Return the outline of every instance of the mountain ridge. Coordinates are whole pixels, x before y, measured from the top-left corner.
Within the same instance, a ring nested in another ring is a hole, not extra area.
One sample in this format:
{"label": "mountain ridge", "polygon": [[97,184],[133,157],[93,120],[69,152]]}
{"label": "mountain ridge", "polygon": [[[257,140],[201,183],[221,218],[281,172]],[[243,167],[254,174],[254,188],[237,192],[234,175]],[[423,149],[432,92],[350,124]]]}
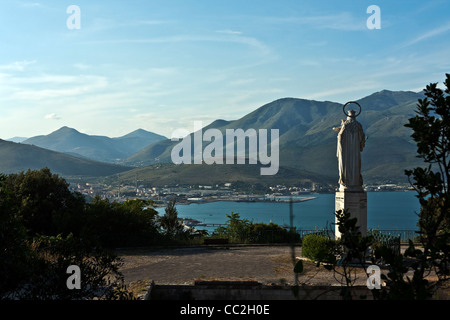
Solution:
{"label": "mountain ridge", "polygon": [[50,168],[52,172],[66,176],[107,176],[123,172],[132,169],[129,167],[121,166],[109,163],[105,163],[92,160],[75,157],[67,154],[54,151],[31,145],[7,141],[0,139],[0,172],[5,174],[14,173],[21,171],[25,171],[29,169],[34,170],[38,170],[46,167]]}
{"label": "mountain ridge", "polygon": [[90,135],[82,133],[75,129],[67,126],[64,126],[46,135],[40,135],[29,138],[20,143],[34,145],[50,150],[65,153],[80,157],[103,162],[116,162],[120,159],[125,158],[138,151],[148,145],[166,139],[166,137],[142,129],[138,129],[123,136],[112,138],[106,136],[96,135]]}
{"label": "mountain ridge", "polygon": [[[224,136],[227,129],[279,129],[280,143],[280,167],[287,168],[314,175],[323,180],[337,181],[336,134],[331,128],[338,126],[345,117],[342,109],[343,104],[330,101],[322,101],[285,97],[265,104],[240,118],[233,120],[218,119],[203,128],[202,132],[212,128],[220,130]],[[403,170],[422,164],[416,157],[416,146],[410,136],[412,131],[404,126],[410,117],[414,117],[418,98],[424,98],[423,92],[382,90],[357,100],[363,109],[357,120],[362,124],[367,137],[366,146],[362,154],[362,172],[365,183],[407,182]],[[43,139],[47,146],[75,156],[104,162],[119,163],[128,167],[141,167],[164,163],[171,163],[171,149],[178,143],[159,135],[140,129],[135,130],[121,137],[111,138],[104,136],[92,136],[81,133],[74,129],[64,126],[48,135],[36,136],[26,140],[27,144],[43,145]],[[141,139],[147,135],[156,135],[159,140],[144,146]],[[211,142],[203,142],[204,147]],[[220,171],[214,170],[216,175]],[[183,170],[188,170],[185,165]]]}
{"label": "mountain ridge", "polygon": [[[212,128],[219,129],[224,135],[226,129],[243,129],[278,128],[280,137],[280,166],[289,167],[319,174],[337,180],[336,134],[331,128],[338,126],[345,117],[342,104],[330,101],[321,101],[293,98],[280,98],[264,105],[238,119],[229,121],[217,120],[204,127],[203,131]],[[355,101],[362,106],[362,112],[358,119],[362,124],[368,140],[362,155],[363,176],[367,181],[376,183],[391,182],[405,182],[404,170],[416,166],[421,163],[416,157],[416,146],[410,136],[412,132],[407,128],[403,126],[409,118],[415,115],[414,111],[418,99],[424,97],[422,92],[382,90]],[[156,143],[145,148],[126,159],[123,163],[129,165],[137,163],[141,165],[170,162],[171,148],[179,142],[165,141]]]}

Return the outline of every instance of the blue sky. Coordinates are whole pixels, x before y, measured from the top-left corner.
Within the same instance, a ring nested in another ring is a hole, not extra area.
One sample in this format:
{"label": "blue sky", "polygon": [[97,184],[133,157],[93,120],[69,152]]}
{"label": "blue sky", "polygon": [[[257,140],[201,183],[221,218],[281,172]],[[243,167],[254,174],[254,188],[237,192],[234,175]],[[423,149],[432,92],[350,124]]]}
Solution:
{"label": "blue sky", "polygon": [[[116,137],[140,128],[168,136],[176,129],[184,128],[192,131],[194,121],[202,121],[206,125],[216,119],[235,120],[273,100],[288,97],[345,102],[358,99],[383,89],[419,91],[431,82],[442,82],[450,69],[450,2],[446,0],[416,1],[372,1],[226,0],[204,0],[114,1],[110,0],[32,1],[0,1],[0,138],[5,139],[15,136],[29,137],[40,134],[47,134],[63,126],[73,127],[84,133]],[[381,29],[368,29],[366,23],[371,14],[366,12],[369,5],[378,5],[381,13]],[[71,15],[65,11],[71,4],[80,7],[81,28],[70,30],[65,23]]]}

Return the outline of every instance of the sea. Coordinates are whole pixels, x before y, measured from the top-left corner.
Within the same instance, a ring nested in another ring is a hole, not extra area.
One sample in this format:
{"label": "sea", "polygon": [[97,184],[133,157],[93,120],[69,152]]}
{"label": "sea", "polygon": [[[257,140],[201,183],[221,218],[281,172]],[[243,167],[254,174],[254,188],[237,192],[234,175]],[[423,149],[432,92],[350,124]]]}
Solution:
{"label": "sea", "polygon": [[[257,223],[268,223],[272,222],[282,226],[290,226],[290,210],[288,202],[242,202],[219,201],[203,203],[193,203],[186,205],[176,205],[179,218],[188,218],[197,220],[207,226],[199,226],[196,228],[211,231],[228,221],[227,214],[238,213],[241,218]],[[388,230],[417,230],[418,215],[420,204],[415,192],[408,191],[394,192],[367,192],[367,225],[369,229]],[[314,199],[301,202],[292,203],[293,225],[299,230],[311,230],[334,229],[334,194],[308,194],[300,196],[293,196],[293,199],[314,197]],[[156,209],[160,215],[164,215],[164,206]]]}

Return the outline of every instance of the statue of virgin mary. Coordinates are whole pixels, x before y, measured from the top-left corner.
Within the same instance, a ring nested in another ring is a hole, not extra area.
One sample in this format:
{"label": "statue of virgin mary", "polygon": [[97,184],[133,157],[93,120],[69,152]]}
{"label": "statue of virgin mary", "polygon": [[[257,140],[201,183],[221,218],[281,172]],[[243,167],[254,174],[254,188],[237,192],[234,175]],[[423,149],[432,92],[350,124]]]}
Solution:
{"label": "statue of virgin mary", "polygon": [[349,109],[347,119],[341,121],[341,126],[333,129],[334,131],[339,132],[337,138],[337,153],[339,172],[339,182],[340,186],[339,191],[362,191],[363,180],[361,173],[361,153],[365,146],[365,135],[361,124],[356,119],[356,112]]}

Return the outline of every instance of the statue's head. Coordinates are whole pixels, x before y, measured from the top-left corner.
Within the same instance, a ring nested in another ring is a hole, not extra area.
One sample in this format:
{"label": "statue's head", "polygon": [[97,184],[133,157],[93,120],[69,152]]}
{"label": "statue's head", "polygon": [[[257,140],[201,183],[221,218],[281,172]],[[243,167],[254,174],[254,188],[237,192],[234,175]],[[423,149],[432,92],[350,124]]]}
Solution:
{"label": "statue's head", "polygon": [[348,117],[352,118],[356,118],[356,111],[354,110],[348,110]]}
{"label": "statue's head", "polygon": [[[347,120],[356,119],[356,118],[361,112],[361,107],[358,102],[352,101],[348,102],[343,106],[343,112],[346,116],[347,114]],[[356,105],[359,109],[358,113],[356,110],[348,110],[349,108],[346,109],[346,107],[350,104],[356,104]]]}

